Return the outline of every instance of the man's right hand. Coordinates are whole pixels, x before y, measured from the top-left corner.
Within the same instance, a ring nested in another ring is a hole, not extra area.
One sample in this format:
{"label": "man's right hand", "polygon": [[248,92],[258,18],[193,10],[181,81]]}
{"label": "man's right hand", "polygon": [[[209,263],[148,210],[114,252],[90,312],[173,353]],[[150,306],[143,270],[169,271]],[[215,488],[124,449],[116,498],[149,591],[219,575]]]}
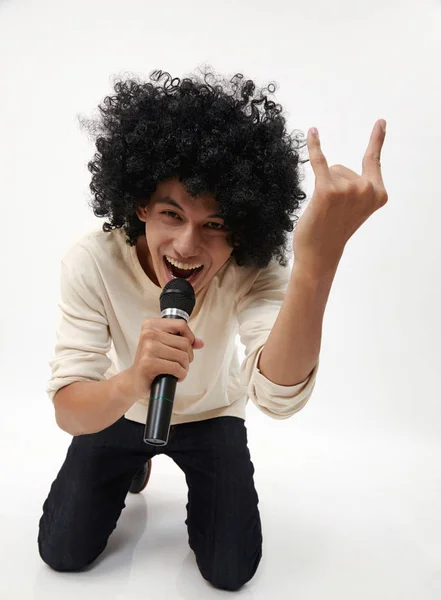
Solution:
{"label": "man's right hand", "polygon": [[157,375],[166,374],[174,375],[180,383],[187,375],[190,363],[194,360],[193,349],[203,349],[204,341],[195,337],[184,319],[158,318],[149,318],[143,322],[133,365],[127,370],[130,376],[134,394],[137,398],[149,398],[151,385]]}

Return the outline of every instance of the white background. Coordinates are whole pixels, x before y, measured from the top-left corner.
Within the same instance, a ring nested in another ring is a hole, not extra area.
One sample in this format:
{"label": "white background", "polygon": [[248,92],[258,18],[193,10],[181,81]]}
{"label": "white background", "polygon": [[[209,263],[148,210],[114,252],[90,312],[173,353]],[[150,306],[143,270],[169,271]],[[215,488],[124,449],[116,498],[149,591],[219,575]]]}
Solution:
{"label": "white background", "polygon": [[[41,561],[37,546],[38,521],[51,484],[63,462],[71,437],[56,427],[52,405],[45,393],[58,318],[59,262],[68,245],[87,230],[103,223],[88,208],[90,174],[86,166],[95,149],[79,126],[78,115],[92,116],[103,97],[112,93],[112,76],[129,74],[145,77],[156,68],[181,78],[206,63],[228,77],[240,72],[260,85],[277,82],[276,99],[285,109],[289,131],[317,126],[329,165],[340,163],[361,174],[361,161],[376,119],[387,119],[387,134],[382,155],[383,175],[390,199],[385,207],[374,214],[351,239],[339,266],[325,314],[319,375],[313,395],[304,409],[284,422],[270,419],[248,403],[247,424],[264,532],[264,556],[255,577],[236,595],[247,599],[280,598],[324,599],[433,600],[441,598],[441,524],[440,279],[441,3],[437,1],[370,0],[356,3],[348,0],[270,3],[264,0],[168,2],[83,0],[73,2],[0,0],[0,53],[1,295],[0,328],[2,473],[0,571],[0,597],[7,599],[96,598],[99,593],[110,599],[218,598],[227,593],[210,587],[200,575],[188,544],[185,524],[186,487],[183,473],[166,457],[156,457],[149,485],[141,495],[128,495],[126,506],[103,554],[89,572],[58,574]],[[309,198],[314,188],[314,175],[308,163],[303,186]]]}

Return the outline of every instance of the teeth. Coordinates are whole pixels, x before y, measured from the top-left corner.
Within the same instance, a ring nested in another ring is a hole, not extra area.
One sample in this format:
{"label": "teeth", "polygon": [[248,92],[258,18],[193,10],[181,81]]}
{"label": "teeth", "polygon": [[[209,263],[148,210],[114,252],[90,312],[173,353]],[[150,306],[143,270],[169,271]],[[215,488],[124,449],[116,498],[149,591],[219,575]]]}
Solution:
{"label": "teeth", "polygon": [[186,270],[198,268],[202,266],[202,264],[196,265],[191,265],[187,263],[181,263],[165,255],[167,261],[178,268]]}

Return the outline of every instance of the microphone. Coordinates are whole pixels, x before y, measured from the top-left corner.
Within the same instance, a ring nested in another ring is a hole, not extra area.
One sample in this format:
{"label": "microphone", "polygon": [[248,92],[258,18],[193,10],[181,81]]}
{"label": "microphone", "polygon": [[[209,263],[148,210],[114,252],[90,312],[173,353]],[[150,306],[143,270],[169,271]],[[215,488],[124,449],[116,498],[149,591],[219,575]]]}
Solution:
{"label": "microphone", "polygon": [[[170,374],[160,374],[155,377],[151,386],[150,398],[144,435],[144,442],[156,446],[167,445],[176,387],[178,378]],[[194,308],[195,302],[195,294],[192,286],[186,279],[176,278],[167,282],[160,295],[160,302],[161,318],[183,319],[187,322]]]}

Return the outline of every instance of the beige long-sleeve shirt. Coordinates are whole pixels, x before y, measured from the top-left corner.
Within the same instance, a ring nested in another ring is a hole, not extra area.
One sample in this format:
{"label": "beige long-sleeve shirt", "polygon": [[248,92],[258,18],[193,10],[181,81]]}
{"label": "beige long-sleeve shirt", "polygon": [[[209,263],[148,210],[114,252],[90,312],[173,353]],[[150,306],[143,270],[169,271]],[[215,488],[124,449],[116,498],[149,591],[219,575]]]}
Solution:
{"label": "beige long-sleeve shirt", "polygon": [[[293,386],[282,386],[269,381],[255,366],[280,309],[291,271],[291,267],[282,267],[274,260],[267,268],[239,267],[231,257],[203,289],[196,294],[196,303],[188,324],[194,335],[204,340],[206,346],[196,351],[185,380],[177,383],[171,424],[202,420],[220,416],[235,416],[245,419],[248,398],[266,415],[278,419],[288,418],[303,407],[312,394],[319,364],[305,381]],[[59,306],[61,317],[57,330],[54,356],[49,362],[52,372],[46,390],[51,400],[59,389],[76,381],[101,381],[131,366],[137,349],[142,322],[147,318],[160,317],[160,287],[153,283],[141,267],[135,247],[127,245],[125,233],[121,228],[107,233],[100,228],[89,232],[72,244],[61,261],[60,283],[61,291]],[[139,399],[125,414],[125,418],[142,423],[146,423],[148,400]],[[236,342],[237,333],[245,349],[245,359],[239,364]]]}

